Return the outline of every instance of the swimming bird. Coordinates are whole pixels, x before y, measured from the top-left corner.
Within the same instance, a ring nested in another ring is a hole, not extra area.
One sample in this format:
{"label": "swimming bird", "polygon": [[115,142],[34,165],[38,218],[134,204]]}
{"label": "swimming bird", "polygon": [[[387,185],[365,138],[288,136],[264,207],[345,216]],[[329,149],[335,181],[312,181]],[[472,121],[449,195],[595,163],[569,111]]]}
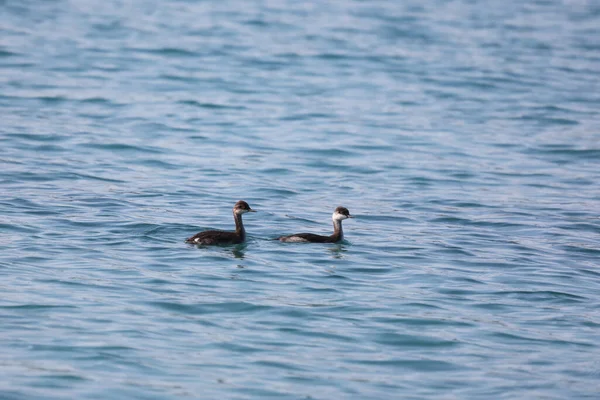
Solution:
{"label": "swimming bird", "polygon": [[286,236],[282,236],[276,239],[282,242],[302,242],[325,243],[334,243],[343,240],[342,221],[348,218],[353,218],[348,209],[344,207],[337,207],[332,215],[334,229],[334,233],[330,236],[326,236],[309,233],[302,233]]}
{"label": "swimming bird", "polygon": [[238,244],[245,241],[246,235],[242,220],[242,215],[248,212],[256,212],[255,210],[251,209],[247,202],[240,200],[233,206],[233,214],[236,227],[236,232],[212,230],[200,232],[193,236],[186,239],[187,244],[188,243],[203,245],[215,245]]}

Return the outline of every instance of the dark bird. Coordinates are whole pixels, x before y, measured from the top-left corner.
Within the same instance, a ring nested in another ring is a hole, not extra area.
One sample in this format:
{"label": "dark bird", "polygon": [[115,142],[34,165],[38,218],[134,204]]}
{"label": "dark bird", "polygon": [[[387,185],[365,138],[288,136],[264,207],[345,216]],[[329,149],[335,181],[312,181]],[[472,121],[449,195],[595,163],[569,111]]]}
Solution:
{"label": "dark bird", "polygon": [[348,209],[344,207],[337,207],[332,215],[334,229],[334,233],[330,236],[326,236],[309,233],[300,233],[287,236],[278,237],[277,240],[284,242],[302,242],[325,243],[334,243],[343,240],[342,221],[348,218],[353,218]]}
{"label": "dark bird", "polygon": [[217,245],[238,244],[245,241],[246,235],[242,220],[242,215],[248,212],[256,212],[244,201],[240,200],[233,206],[233,214],[236,227],[235,232],[212,230],[200,232],[193,236],[186,239],[187,243],[202,245]]}

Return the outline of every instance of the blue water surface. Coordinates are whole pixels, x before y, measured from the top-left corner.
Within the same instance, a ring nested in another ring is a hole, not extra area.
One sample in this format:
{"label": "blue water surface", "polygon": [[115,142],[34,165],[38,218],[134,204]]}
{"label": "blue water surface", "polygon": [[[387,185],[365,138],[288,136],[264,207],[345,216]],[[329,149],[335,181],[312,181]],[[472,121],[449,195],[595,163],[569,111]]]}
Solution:
{"label": "blue water surface", "polygon": [[[3,0],[0,9],[0,399],[395,399],[599,399],[600,379],[600,3],[586,0],[492,1],[443,0],[306,2],[284,1],[63,1]],[[245,216],[248,243],[231,247],[196,248],[183,240],[204,228],[232,229],[231,207],[241,198],[260,212]],[[337,244],[284,244],[270,239],[295,232],[331,233],[331,212],[341,204],[358,217],[344,222],[345,240]]]}

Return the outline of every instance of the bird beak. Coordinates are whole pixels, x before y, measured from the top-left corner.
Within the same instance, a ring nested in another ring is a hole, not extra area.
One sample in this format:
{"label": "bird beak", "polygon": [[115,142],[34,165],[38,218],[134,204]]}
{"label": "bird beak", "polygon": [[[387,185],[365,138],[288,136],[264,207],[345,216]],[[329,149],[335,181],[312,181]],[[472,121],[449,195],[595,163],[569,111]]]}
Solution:
{"label": "bird beak", "polygon": [[351,218],[356,218],[352,215],[349,215],[346,217]]}
{"label": "bird beak", "polygon": [[252,212],[257,212],[257,211],[253,209],[250,209],[247,211]]}

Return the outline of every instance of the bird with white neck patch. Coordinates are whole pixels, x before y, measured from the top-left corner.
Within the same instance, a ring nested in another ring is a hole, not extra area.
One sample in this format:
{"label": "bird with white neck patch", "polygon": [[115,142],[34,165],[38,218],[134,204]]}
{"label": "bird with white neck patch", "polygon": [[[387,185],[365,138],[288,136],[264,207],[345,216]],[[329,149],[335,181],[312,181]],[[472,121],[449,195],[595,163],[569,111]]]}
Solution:
{"label": "bird with white neck patch", "polygon": [[282,242],[295,243],[303,242],[322,243],[335,243],[343,240],[342,221],[348,218],[353,218],[348,209],[344,207],[337,207],[332,215],[334,230],[333,234],[329,236],[318,235],[311,233],[300,233],[286,236],[282,236],[276,239]]}

